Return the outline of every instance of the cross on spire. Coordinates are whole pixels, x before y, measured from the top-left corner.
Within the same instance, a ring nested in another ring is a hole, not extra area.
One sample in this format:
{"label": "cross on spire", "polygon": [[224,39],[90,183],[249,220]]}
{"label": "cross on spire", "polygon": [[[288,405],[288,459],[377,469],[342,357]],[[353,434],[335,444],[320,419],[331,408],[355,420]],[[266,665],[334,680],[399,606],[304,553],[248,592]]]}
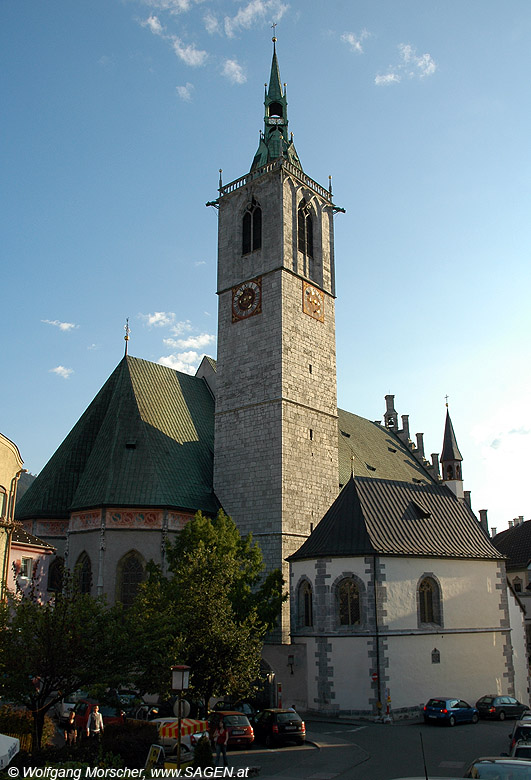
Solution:
{"label": "cross on spire", "polygon": [[124,327],[125,333],[124,339],[125,341],[125,356],[127,356],[128,352],[128,343],[130,336],[131,330],[129,327],[129,318],[126,318],[126,323]]}

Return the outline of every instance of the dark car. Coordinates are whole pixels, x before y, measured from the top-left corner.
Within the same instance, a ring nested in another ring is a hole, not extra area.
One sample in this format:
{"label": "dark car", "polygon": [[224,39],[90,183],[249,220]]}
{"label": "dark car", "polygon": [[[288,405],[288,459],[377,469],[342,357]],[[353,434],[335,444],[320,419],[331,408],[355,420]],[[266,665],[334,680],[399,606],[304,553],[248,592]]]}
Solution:
{"label": "dark car", "polygon": [[531,741],[531,719],[523,719],[516,722],[512,732],[509,736],[511,741],[510,746],[511,751],[519,740]]}
{"label": "dark car", "polygon": [[506,695],[485,695],[476,702],[476,707],[481,718],[495,718],[502,721],[508,718],[520,718],[524,712],[528,711],[528,706],[523,704],[513,697]]}
{"label": "dark car", "polygon": [[246,701],[242,701],[232,702],[225,700],[216,703],[213,708],[214,711],[235,711],[240,712],[246,715],[252,725],[253,725],[257,714],[255,707]]}
{"label": "dark car", "polygon": [[[240,712],[230,711],[217,711],[212,713],[209,718],[209,733],[212,741],[213,734],[220,719],[223,719],[224,724],[228,731],[229,735],[227,747],[238,747],[251,745],[254,740],[254,734],[253,729],[246,715]],[[197,734],[196,736],[197,740],[201,735]],[[192,740],[192,745],[194,744],[194,740]]]}
{"label": "dark car", "polygon": [[530,780],[531,776],[531,763],[525,760],[501,757],[481,757],[472,762],[468,767],[464,775],[465,778],[472,778],[492,780]]}
{"label": "dark car", "polygon": [[257,717],[255,723],[255,733],[257,740],[263,742],[267,747],[291,741],[301,745],[305,742],[306,734],[305,723],[293,709],[264,709]]}
{"label": "dark car", "polygon": [[[74,708],[75,716],[75,722],[78,734],[85,735],[90,715],[95,705],[100,703],[87,699],[77,701]],[[125,722],[125,712],[119,707],[104,704],[100,704],[99,709],[102,716],[104,726],[111,724],[121,724]]]}
{"label": "dark car", "polygon": [[450,726],[454,726],[458,723],[466,722],[477,723],[479,719],[478,710],[470,705],[466,702],[457,698],[452,698],[440,697],[438,698],[431,698],[424,707],[423,715],[425,723],[445,723]]}

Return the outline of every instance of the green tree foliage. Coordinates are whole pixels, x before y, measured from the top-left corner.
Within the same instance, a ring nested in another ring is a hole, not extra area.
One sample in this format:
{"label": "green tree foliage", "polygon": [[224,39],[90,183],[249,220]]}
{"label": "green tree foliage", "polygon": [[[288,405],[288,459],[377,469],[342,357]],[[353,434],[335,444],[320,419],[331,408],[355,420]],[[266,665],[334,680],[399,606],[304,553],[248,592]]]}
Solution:
{"label": "green tree foliage", "polygon": [[44,604],[37,599],[33,589],[26,593],[9,593],[5,603],[0,604],[0,695],[10,701],[25,705],[32,713],[34,726],[34,749],[40,748],[45,714],[57,701],[80,688],[85,689],[96,682],[116,686],[128,665],[127,644],[123,639],[123,627],[121,612],[118,608],[109,609],[104,601],[79,592],[72,577],[65,574],[63,591]]}
{"label": "green tree foliage", "polygon": [[[205,702],[213,695],[247,696],[258,676],[263,637],[275,624],[283,599],[281,574],[277,571],[263,577],[264,565],[260,549],[249,537],[242,538],[232,520],[221,511],[213,520],[199,513],[186,525],[168,551],[169,568],[173,576],[166,580],[155,568],[141,590],[134,612],[135,625],[130,630],[136,638],[141,678],[147,683],[145,669],[149,669],[152,684],[158,673],[161,690],[168,689],[169,667],[176,662],[188,664],[191,668],[191,681],[194,689]],[[153,619],[162,633],[155,639],[150,631]]]}

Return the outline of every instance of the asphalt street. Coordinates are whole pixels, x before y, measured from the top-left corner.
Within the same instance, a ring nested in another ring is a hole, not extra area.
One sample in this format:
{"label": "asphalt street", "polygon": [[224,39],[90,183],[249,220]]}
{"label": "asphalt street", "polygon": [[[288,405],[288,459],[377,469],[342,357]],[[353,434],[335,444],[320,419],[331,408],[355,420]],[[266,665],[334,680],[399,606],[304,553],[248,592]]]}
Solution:
{"label": "asphalt street", "polygon": [[308,743],[304,747],[288,746],[268,750],[257,744],[249,751],[229,751],[229,764],[235,767],[260,766],[260,780],[332,780],[337,777],[343,780],[390,780],[408,775],[424,777],[423,750],[429,775],[440,777],[462,777],[467,765],[480,755],[497,755],[509,749],[509,734],[514,726],[512,721],[499,722],[492,721],[460,725],[453,728],[401,721],[391,724],[318,722],[306,719]]}

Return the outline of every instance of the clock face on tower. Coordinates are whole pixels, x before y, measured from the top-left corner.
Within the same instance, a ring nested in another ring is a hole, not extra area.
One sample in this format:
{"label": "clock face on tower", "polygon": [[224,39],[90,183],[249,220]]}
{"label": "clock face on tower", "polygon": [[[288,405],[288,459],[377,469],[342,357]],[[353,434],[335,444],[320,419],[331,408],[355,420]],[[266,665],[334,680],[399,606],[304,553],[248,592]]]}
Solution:
{"label": "clock face on tower", "polygon": [[256,314],[261,313],[261,277],[236,285],[232,290],[232,321],[235,322],[247,318]]}
{"label": "clock face on tower", "polygon": [[324,293],[318,289],[306,282],[303,282],[303,311],[307,314],[320,322],[324,322]]}

